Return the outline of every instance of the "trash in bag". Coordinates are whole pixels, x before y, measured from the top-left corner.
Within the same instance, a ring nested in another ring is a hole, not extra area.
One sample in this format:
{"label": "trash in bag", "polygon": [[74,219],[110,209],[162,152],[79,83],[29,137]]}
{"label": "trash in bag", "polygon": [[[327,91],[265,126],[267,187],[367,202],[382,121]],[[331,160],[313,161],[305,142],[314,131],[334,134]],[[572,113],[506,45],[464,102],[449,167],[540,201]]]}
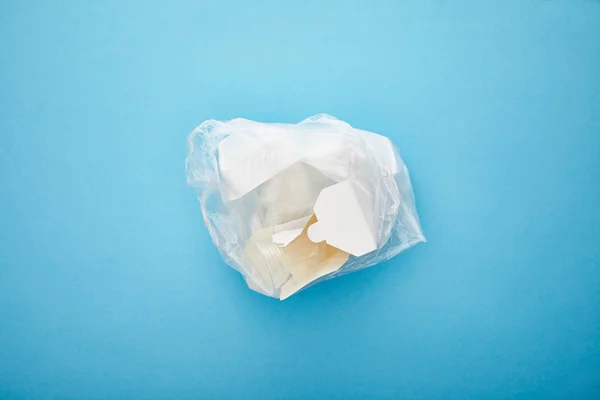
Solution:
{"label": "trash in bag", "polygon": [[296,124],[261,123],[243,119],[225,121],[207,120],[189,134],[186,162],[187,183],[197,194],[207,228],[224,261],[242,274],[248,286],[259,293],[283,300],[302,289],[324,280],[362,269],[389,259],[425,239],[419,221],[408,171],[397,150],[387,137],[355,128],[342,121],[321,113]]}

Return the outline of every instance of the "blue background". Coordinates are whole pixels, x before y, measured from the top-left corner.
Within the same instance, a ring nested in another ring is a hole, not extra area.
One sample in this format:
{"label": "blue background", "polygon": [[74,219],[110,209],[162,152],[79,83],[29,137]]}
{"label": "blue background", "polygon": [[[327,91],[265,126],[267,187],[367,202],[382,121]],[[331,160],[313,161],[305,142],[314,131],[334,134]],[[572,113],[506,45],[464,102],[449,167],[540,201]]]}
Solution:
{"label": "blue background", "polygon": [[[549,397],[594,398],[600,397],[600,1],[554,1],[272,2],[0,1],[0,398],[73,399],[160,398],[545,398]],[[296,122],[319,112],[327,112],[358,127],[387,135],[395,141],[411,171],[423,227],[429,240],[380,266],[315,286],[282,303],[248,291],[237,273],[222,263],[203,225],[197,200],[184,183],[185,136],[204,119],[243,117],[261,121]]]}

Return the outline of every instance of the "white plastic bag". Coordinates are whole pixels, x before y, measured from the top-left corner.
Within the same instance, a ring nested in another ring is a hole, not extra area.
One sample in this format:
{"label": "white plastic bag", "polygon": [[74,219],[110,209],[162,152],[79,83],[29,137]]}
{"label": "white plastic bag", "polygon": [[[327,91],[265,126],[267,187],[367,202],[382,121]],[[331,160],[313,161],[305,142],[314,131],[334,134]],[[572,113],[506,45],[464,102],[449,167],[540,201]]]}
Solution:
{"label": "white plastic bag", "polygon": [[239,119],[223,122],[212,120],[205,121],[189,135],[186,163],[187,182],[197,193],[206,225],[225,262],[240,272],[251,289],[268,296],[284,299],[303,288],[324,280],[365,268],[386,260],[424,240],[414,202],[414,197],[407,168],[390,140],[383,136],[357,129],[333,117],[322,114],[307,119],[297,124],[271,124]]}

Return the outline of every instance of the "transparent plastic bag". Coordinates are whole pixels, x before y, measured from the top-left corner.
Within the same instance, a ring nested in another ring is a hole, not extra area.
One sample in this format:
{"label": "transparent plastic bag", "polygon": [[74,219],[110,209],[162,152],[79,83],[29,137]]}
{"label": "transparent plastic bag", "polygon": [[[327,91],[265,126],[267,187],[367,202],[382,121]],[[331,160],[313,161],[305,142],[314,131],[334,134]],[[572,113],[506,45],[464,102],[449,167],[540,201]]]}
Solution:
{"label": "transparent plastic bag", "polygon": [[331,116],[320,114],[296,124],[261,123],[243,119],[224,121],[206,120],[189,135],[186,163],[187,183],[197,194],[207,228],[225,262],[241,273],[251,289],[268,296],[284,299],[302,289],[324,280],[362,269],[389,259],[425,239],[420,226],[408,170],[390,140],[383,136],[357,129]]}

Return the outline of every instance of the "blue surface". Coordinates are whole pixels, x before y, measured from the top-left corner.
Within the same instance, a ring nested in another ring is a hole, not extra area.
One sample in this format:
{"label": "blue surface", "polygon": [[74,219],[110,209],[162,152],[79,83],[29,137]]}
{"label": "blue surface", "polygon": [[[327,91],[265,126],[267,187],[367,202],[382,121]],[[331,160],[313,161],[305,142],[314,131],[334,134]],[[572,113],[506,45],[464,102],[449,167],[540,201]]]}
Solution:
{"label": "blue surface", "polygon": [[[35,2],[3,0],[0,11],[0,399],[235,398],[549,398],[600,398],[600,1],[388,2],[230,2]],[[327,112],[356,126],[390,136],[398,145],[412,173],[422,223],[429,241],[380,266],[318,285],[282,303],[248,291],[237,273],[222,263],[205,230],[197,201],[184,179],[185,136],[204,119],[242,117],[263,121],[295,122],[318,112]]]}

